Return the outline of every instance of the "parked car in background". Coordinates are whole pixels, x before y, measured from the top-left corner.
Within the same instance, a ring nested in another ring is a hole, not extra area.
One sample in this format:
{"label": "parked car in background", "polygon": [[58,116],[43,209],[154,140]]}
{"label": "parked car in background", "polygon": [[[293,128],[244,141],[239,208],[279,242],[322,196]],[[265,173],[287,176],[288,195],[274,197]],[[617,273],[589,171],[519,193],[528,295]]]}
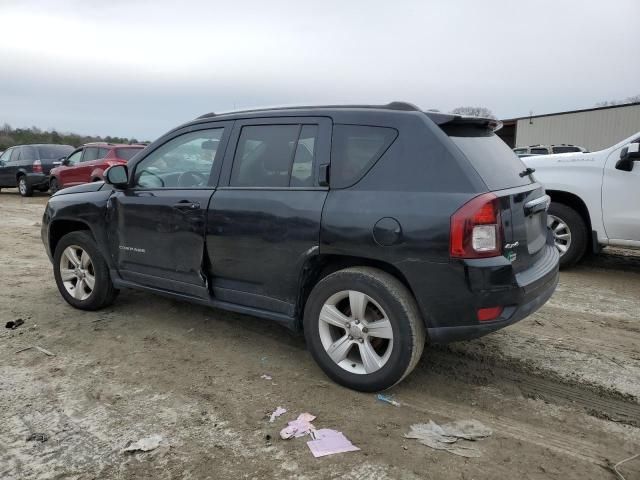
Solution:
{"label": "parked car in background", "polygon": [[382,390],[400,382],[417,364],[426,343],[442,343],[481,336],[521,320],[541,307],[554,292],[558,279],[558,254],[548,233],[546,213],[549,198],[508,146],[495,134],[496,120],[421,111],[410,104],[396,102],[383,106],[281,108],[205,115],[166,134],[125,165],[114,165],[105,172],[105,183],[92,183],[61,190],[50,198],[42,220],[42,237],[61,296],[76,309],[95,310],[111,304],[120,288],[133,288],[272,320],[304,332],[309,350],[324,372],[338,383],[362,391]]}
{"label": "parked car in background", "polygon": [[17,186],[21,195],[27,197],[32,195],[34,190],[45,191],[49,190],[49,178],[50,170],[72,151],[74,147],[68,145],[46,144],[34,144],[10,147],[0,157],[0,188],[11,188]]}
{"label": "parked car in background", "polygon": [[587,251],[598,252],[602,246],[614,246],[640,248],[640,155],[639,151],[640,136],[639,132],[611,147],[594,152],[537,156],[522,159],[526,165],[535,169],[535,178],[543,184],[552,201],[548,213],[549,225],[554,235],[556,246],[560,254],[560,266],[567,267],[579,261]]}
{"label": "parked car in background", "polygon": [[90,182],[103,180],[104,171],[110,166],[127,163],[133,156],[145,148],[145,145],[138,145],[99,143],[90,143],[78,148],[62,161],[62,164],[51,171],[49,184],[51,193],[55,193],[59,189]]}
{"label": "parked car in background", "polygon": [[563,153],[587,152],[585,148],[579,146],[568,144],[555,144],[550,146],[542,145],[533,145],[525,147],[517,147],[512,150],[521,158],[536,155],[545,155]]}

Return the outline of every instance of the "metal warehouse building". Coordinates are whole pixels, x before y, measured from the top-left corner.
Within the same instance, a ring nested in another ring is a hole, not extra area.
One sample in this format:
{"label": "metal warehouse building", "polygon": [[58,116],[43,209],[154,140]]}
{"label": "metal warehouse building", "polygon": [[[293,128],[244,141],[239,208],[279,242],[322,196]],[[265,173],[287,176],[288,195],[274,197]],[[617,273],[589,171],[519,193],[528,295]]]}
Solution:
{"label": "metal warehouse building", "polygon": [[503,128],[496,133],[511,147],[520,147],[538,144],[548,145],[555,144],[572,144],[584,147],[591,151],[599,150],[612,145],[640,131],[640,102],[627,104],[539,115],[502,120]]}

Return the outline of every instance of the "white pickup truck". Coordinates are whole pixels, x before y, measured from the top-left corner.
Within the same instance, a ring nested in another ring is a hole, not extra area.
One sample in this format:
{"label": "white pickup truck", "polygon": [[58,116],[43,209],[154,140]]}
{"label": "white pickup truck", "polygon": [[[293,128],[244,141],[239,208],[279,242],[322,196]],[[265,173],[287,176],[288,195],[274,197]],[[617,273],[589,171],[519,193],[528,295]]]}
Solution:
{"label": "white pickup truck", "polygon": [[587,251],[598,252],[603,246],[640,247],[640,131],[638,133],[613,146],[596,152],[545,155],[522,158],[527,167],[535,169],[534,178],[543,184],[552,201],[548,213],[548,221],[560,254],[560,267],[568,267],[579,261]]}

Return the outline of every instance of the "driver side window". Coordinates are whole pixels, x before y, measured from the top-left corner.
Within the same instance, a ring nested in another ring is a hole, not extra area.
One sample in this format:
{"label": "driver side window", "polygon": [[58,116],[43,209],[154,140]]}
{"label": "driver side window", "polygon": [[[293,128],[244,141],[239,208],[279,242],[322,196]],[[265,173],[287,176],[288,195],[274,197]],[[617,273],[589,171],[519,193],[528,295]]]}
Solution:
{"label": "driver side window", "polygon": [[83,151],[81,150],[74,153],[70,156],[68,157],[67,161],[67,165],[69,166],[73,166],[77,164],[80,160]]}
{"label": "driver side window", "polygon": [[209,185],[209,179],[223,132],[224,128],[216,128],[187,133],[173,139],[152,152],[143,160],[136,165],[134,176],[136,186],[142,188],[201,188]]}

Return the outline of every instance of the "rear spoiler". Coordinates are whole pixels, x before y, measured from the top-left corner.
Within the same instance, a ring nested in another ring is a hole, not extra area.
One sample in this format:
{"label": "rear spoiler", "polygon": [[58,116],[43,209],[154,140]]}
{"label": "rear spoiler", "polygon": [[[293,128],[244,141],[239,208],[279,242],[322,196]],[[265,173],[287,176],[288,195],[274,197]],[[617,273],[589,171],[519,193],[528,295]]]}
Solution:
{"label": "rear spoiler", "polygon": [[452,114],[448,114],[437,112],[426,111],[425,114],[440,127],[444,129],[447,127],[473,127],[490,130],[495,132],[501,129],[503,125],[501,121],[495,119],[480,117],[464,116]]}

